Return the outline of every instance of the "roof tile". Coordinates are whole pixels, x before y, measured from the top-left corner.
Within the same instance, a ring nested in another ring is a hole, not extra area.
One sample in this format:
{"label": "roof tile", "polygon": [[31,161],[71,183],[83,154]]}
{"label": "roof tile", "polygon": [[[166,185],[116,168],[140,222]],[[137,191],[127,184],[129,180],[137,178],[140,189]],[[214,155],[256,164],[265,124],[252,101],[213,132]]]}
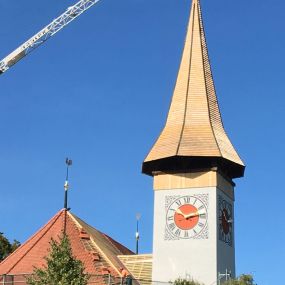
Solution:
{"label": "roof tile", "polygon": [[0,263],[0,275],[5,274],[15,275],[18,274],[29,274],[33,272],[34,267],[43,268],[46,264],[44,257],[48,255],[50,247],[50,242],[52,238],[58,240],[62,234],[65,223],[66,232],[69,238],[74,256],[83,262],[85,269],[89,274],[100,275],[110,273],[114,276],[120,277],[119,269],[124,266],[120,261],[117,256],[123,254],[134,254],[122,245],[84,222],[79,218],[64,209],[60,211],[44,226],[13,253]]}

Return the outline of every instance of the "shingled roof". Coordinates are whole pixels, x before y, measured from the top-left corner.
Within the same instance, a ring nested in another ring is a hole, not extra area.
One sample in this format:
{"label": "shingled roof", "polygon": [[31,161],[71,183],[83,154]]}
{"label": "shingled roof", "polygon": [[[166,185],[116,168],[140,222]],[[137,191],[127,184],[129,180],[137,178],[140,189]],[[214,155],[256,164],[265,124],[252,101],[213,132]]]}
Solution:
{"label": "shingled roof", "polygon": [[45,266],[45,262],[44,257],[48,255],[50,246],[50,242],[52,238],[58,240],[62,233],[65,224],[67,234],[69,238],[74,256],[82,261],[85,267],[87,273],[98,276],[102,276],[101,284],[106,284],[103,279],[104,275],[109,274],[116,277],[120,277],[120,268],[125,266],[117,256],[120,255],[131,255],[134,253],[105,234],[99,231],[87,224],[71,213],[64,209],[60,211],[44,226],[14,252],[0,263],[0,275],[11,275],[28,274],[32,273],[35,267],[41,268]]}
{"label": "shingled roof", "polygon": [[167,120],[164,128],[151,150],[144,161],[142,169],[143,173],[153,175],[157,172],[165,172],[169,171],[184,172],[189,170],[216,167],[229,177],[234,178],[243,176],[244,170],[244,165],[229,139],[224,129],[218,104],[209,60],[199,0],[193,0],[191,10],[187,33],[182,58]]}

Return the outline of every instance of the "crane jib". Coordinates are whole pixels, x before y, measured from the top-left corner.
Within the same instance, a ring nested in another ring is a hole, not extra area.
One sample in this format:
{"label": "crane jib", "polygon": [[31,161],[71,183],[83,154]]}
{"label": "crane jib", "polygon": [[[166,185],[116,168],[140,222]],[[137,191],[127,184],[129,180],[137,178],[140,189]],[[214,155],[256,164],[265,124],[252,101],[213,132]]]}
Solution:
{"label": "crane jib", "polygon": [[101,0],[81,0],[74,5],[68,8],[65,12],[55,19],[48,25],[32,37],[3,59],[0,62],[0,74],[4,73],[7,70],[13,65],[15,64],[29,53],[39,46],[51,37],[84,12],[95,4]]}

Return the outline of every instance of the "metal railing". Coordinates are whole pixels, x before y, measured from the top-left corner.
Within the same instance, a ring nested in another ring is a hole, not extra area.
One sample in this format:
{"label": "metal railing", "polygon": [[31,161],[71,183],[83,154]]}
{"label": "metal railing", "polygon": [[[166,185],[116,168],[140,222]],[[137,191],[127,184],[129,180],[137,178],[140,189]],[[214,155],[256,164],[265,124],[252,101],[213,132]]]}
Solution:
{"label": "metal railing", "polygon": [[[89,276],[88,285],[159,285],[163,283],[163,285],[166,285],[170,283],[162,282],[154,282],[150,280],[146,279],[136,279],[132,277],[131,278],[125,277],[127,278],[123,278],[109,274],[100,274],[102,275],[89,274]],[[8,275],[0,275],[0,285],[27,285],[26,281],[29,276],[31,276],[31,274],[18,274],[12,275],[6,274]],[[45,284],[48,285],[50,284]]]}

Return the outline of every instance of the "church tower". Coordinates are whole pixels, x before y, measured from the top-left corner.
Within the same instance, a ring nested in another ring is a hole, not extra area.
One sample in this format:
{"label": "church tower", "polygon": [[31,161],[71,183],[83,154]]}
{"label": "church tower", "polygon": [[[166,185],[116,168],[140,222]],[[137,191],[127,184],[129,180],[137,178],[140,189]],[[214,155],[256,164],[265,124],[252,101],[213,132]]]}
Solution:
{"label": "church tower", "polygon": [[235,273],[234,207],[234,185],[233,178],[243,177],[245,166],[230,141],[224,129],[218,104],[209,60],[199,0],[192,0],[192,5],[184,49],[176,83],[167,119],[165,126],[143,163],[142,169],[143,173],[153,176],[154,182],[154,222],[153,245],[153,269],[152,280],[168,282],[176,279],[189,277],[208,285],[213,284],[218,278],[219,273],[231,272],[233,277]]}

